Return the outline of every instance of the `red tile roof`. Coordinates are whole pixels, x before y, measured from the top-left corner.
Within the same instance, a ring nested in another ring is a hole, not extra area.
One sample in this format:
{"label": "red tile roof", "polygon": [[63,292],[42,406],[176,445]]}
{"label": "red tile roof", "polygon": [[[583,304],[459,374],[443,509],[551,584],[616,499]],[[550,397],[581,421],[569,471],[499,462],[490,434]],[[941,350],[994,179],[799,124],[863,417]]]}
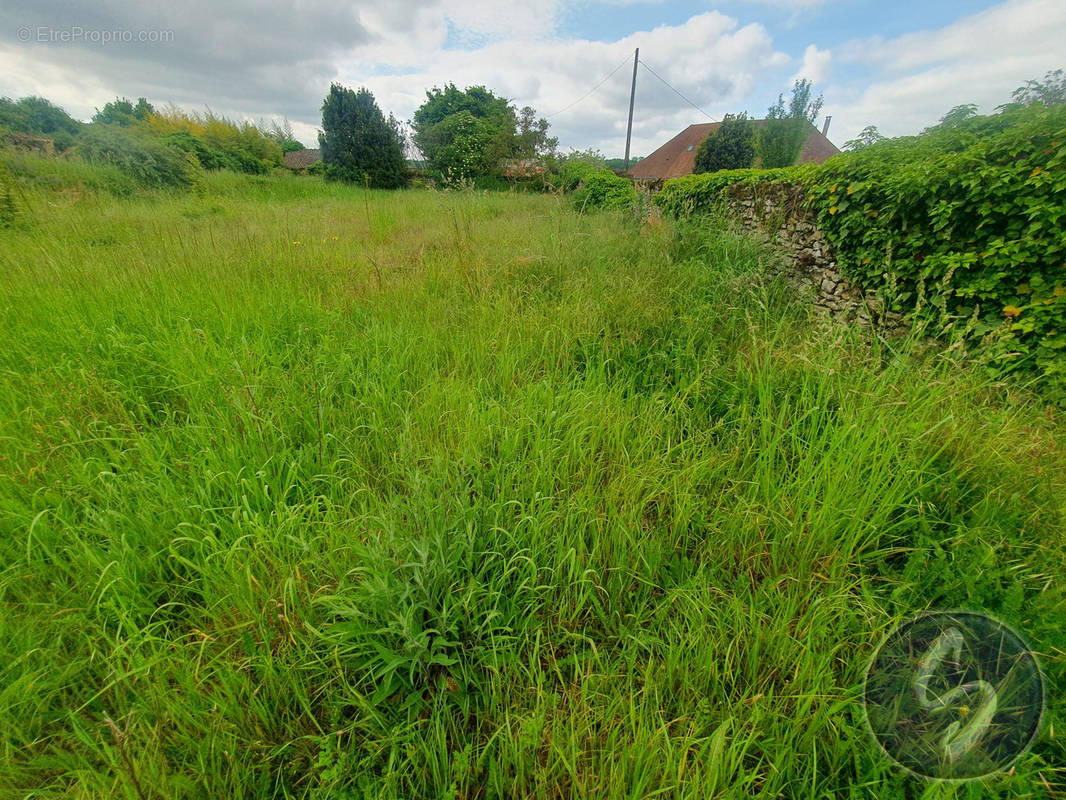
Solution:
{"label": "red tile roof", "polygon": [[321,154],[319,149],[303,149],[295,151],[286,152],[283,157],[285,166],[295,170],[306,169],[321,160]]}
{"label": "red tile roof", "polygon": [[[708,134],[717,129],[720,123],[705,123],[691,125],[629,170],[631,176],[639,180],[667,179],[691,174],[694,170],[696,151],[700,143]],[[797,163],[822,163],[840,150],[812,125],[807,139],[802,149]],[[756,128],[764,124],[766,120],[753,120]]]}

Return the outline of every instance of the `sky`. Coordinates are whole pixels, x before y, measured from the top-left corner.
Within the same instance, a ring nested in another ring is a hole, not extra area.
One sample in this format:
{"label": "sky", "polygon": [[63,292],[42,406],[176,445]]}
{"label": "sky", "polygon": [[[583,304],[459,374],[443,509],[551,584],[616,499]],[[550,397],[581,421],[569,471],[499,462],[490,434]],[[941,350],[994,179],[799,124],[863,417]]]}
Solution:
{"label": "sky", "polygon": [[828,137],[839,146],[870,124],[889,137],[917,133],[957,104],[972,103],[990,113],[1020,84],[1066,66],[1066,0],[570,0],[527,0],[517,3],[488,0],[371,0],[348,4],[318,0],[93,0],[6,0],[0,10],[0,96],[43,95],[83,120],[116,96],[146,97],[157,106],[174,105],[257,121],[289,120],[297,137],[307,146],[316,146],[321,106],[331,81],[372,90],[384,112],[408,120],[432,86],[481,85],[548,118],[561,150],[596,148],[609,157],[623,154],[634,48],[640,48],[633,127],[633,155],[646,155],[691,124],[743,111],[757,118],[798,78],[809,78],[824,97],[823,116],[832,115]]}

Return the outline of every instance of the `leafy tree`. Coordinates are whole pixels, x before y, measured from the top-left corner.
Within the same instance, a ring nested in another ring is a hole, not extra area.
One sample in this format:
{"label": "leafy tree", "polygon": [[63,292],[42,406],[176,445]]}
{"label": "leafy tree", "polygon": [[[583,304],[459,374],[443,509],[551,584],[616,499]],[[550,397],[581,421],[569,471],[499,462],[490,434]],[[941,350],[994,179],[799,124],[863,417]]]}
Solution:
{"label": "leafy tree", "polygon": [[822,95],[812,100],[813,84],[806,79],[795,81],[792,91],[792,96],[787,106],[783,95],[779,95],[777,103],[769,107],[766,119],[756,136],[756,152],[763,169],[790,166],[795,163],[809,134],[810,128],[820,113],[823,102]]}
{"label": "leafy tree", "polygon": [[749,168],[753,165],[755,156],[755,137],[753,124],[745,112],[739,115],[727,114],[717,128],[704,138],[696,151],[695,164],[695,172],[700,173]]}
{"label": "leafy tree", "polygon": [[369,90],[362,88],[357,92],[333,83],[322,107],[322,130],[318,136],[327,178],[364,183],[374,188],[399,188],[407,183],[407,170],[402,139],[397,121],[391,116],[386,119]]}
{"label": "leafy tree", "polygon": [[568,164],[584,163],[591,164],[594,169],[602,169],[606,167],[610,168],[609,161],[617,161],[620,165],[624,159],[606,159],[598,149],[592,148],[588,148],[584,150],[571,150],[569,153],[557,155],[557,160],[562,167]]}
{"label": "leafy tree", "polygon": [[[625,167],[625,160],[622,158],[610,158],[605,160],[605,166],[609,169],[615,171],[622,171]],[[641,157],[631,156],[629,160],[629,166],[632,167],[644,159]]]}
{"label": "leafy tree", "polygon": [[129,126],[146,119],[150,114],[154,113],[154,108],[145,98],[140,97],[135,104],[127,98],[119,98],[106,104],[102,110],[98,108],[91,121],[98,124],[116,124],[122,126]]}
{"label": "leafy tree", "polygon": [[885,140],[887,138],[882,135],[876,125],[869,125],[864,128],[855,139],[851,139],[844,143],[843,149],[852,151],[861,149]]}
{"label": "leafy tree", "polygon": [[529,106],[525,106],[519,112],[517,118],[516,145],[516,154],[519,158],[528,159],[535,159],[552,155],[558,145],[558,138],[548,136],[549,123],[543,118],[537,118],[535,110]]}
{"label": "leafy tree", "polygon": [[1045,73],[1043,81],[1030,80],[1012,93],[1012,99],[1015,103],[1025,106],[1038,104],[1049,106],[1066,103],[1066,71],[1059,69]]}
{"label": "leafy tree", "polygon": [[550,155],[557,145],[557,140],[548,136],[547,120],[536,118],[536,112],[528,106],[517,113],[505,98],[499,97],[482,85],[461,90],[449,82],[443,89],[435,87],[426,93],[426,101],[417,109],[411,122],[413,142],[425,157],[431,172],[447,177],[466,179],[500,172],[502,159],[517,158],[537,158]]}

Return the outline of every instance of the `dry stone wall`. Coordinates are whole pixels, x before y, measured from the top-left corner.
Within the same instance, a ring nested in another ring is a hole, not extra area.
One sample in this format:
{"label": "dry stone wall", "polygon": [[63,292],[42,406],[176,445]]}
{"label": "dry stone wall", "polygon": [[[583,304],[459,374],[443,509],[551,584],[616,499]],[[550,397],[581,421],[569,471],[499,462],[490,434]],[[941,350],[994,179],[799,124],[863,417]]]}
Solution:
{"label": "dry stone wall", "polygon": [[794,287],[812,295],[815,307],[825,313],[860,323],[891,329],[899,328],[903,321],[898,313],[884,310],[878,297],[866,293],[840,273],[832,247],[815,223],[813,215],[803,206],[801,188],[787,184],[735,185],[726,195],[726,212],[739,226],[757,238],[772,245],[783,257],[783,277]]}

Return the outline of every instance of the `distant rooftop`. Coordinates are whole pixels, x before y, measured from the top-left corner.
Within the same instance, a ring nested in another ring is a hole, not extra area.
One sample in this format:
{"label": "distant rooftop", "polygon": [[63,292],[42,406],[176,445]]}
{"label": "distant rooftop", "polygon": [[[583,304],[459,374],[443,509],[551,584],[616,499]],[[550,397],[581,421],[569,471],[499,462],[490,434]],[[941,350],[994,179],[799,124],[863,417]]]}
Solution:
{"label": "distant rooftop", "polygon": [[283,157],[285,166],[291,169],[305,169],[320,161],[321,161],[321,154],[319,149],[303,149],[285,153]]}
{"label": "distant rooftop", "polygon": [[[696,151],[701,141],[710,133],[718,128],[721,122],[692,124],[630,169],[629,174],[634,178],[642,180],[666,179],[688,175],[694,173]],[[803,146],[797,163],[822,163],[832,156],[840,152],[819,130],[812,125],[808,137]],[[757,129],[765,124],[766,120],[752,120]]]}

